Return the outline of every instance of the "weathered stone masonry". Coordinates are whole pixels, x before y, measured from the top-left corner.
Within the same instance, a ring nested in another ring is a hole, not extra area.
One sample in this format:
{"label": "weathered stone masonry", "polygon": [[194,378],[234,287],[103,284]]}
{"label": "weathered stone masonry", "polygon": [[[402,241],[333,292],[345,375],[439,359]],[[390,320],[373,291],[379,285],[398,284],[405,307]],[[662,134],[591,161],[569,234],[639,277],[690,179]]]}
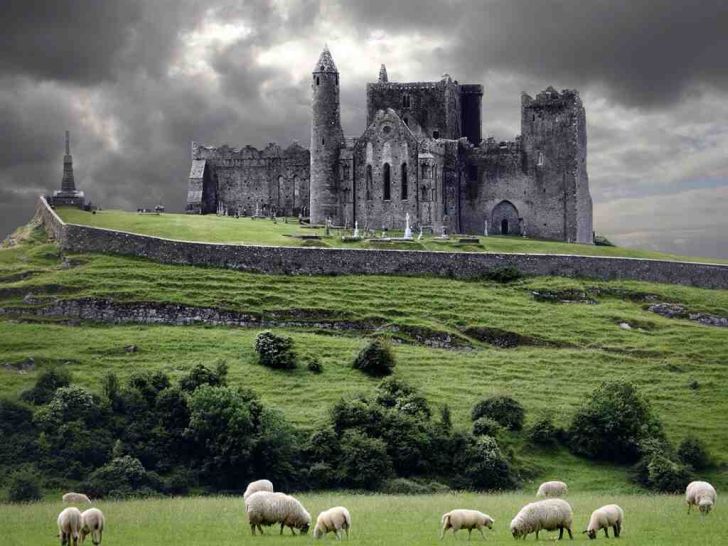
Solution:
{"label": "weathered stone masonry", "polygon": [[163,263],[222,267],[257,273],[311,275],[367,274],[390,275],[427,275],[463,279],[478,278],[494,268],[512,266],[529,275],[550,275],[592,278],[604,280],[623,279],[678,284],[708,288],[728,289],[728,266],[724,265],[624,258],[560,255],[473,253],[388,250],[363,250],[254,246],[178,241],[99,228],[63,223],[41,196],[38,206],[38,213],[46,229],[66,252],[89,253],[108,253],[140,257]]}

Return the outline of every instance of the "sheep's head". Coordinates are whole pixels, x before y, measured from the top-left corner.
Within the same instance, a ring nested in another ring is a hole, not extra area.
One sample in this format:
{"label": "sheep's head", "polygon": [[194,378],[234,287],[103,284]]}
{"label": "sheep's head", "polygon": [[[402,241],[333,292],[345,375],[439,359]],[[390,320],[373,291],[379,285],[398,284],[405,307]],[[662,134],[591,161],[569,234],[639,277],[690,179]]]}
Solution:
{"label": "sheep's head", "polygon": [[487,528],[492,530],[494,522],[494,520],[489,518],[486,521]]}
{"label": "sheep's head", "polygon": [[523,537],[525,538],[526,533],[524,531],[518,524],[518,523],[515,519],[511,522],[510,529],[512,534],[515,540]]}
{"label": "sheep's head", "polygon": [[594,540],[592,539],[596,539],[597,533],[595,529],[588,529],[583,531],[583,534],[587,534],[588,538]]}
{"label": "sheep's head", "polygon": [[698,505],[700,512],[704,514],[708,514],[711,511],[713,504],[712,500],[708,498],[701,498]]}
{"label": "sheep's head", "polygon": [[323,533],[322,529],[318,526],[314,527],[313,536],[316,539],[318,539],[322,537],[324,533]]}
{"label": "sheep's head", "polygon": [[304,524],[299,528],[300,530],[300,534],[307,534],[309,530],[310,526],[310,525],[308,522]]}

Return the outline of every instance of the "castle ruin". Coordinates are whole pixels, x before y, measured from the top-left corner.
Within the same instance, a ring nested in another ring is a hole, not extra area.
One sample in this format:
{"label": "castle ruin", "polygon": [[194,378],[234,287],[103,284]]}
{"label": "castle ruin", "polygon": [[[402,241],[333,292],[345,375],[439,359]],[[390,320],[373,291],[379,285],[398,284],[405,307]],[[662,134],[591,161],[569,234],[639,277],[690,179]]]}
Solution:
{"label": "castle ruin", "polygon": [[377,82],[367,84],[367,126],[361,137],[345,137],[340,124],[339,74],[329,49],[325,48],[314,68],[311,83],[313,99],[310,150],[295,143],[284,149],[272,143],[266,149],[192,146],[192,164],[188,186],[187,212],[194,213],[309,215],[312,224],[358,225],[370,229],[403,229],[407,213],[420,226],[439,233],[442,229],[456,233],[517,235],[592,244],[592,206],[586,166],[586,115],[578,91],[548,88],[533,98],[523,93],[521,108],[521,135],[508,142],[481,139],[481,102],[484,88],[478,84],[461,84],[446,74],[436,82],[391,83],[383,64]]}

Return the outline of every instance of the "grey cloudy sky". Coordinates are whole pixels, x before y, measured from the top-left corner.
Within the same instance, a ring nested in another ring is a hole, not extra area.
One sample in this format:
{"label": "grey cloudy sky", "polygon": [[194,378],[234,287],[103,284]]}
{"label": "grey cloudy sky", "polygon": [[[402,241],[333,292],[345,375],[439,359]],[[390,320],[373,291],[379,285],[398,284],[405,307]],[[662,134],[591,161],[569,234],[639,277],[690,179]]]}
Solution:
{"label": "grey cloudy sky", "polygon": [[483,134],[511,140],[519,131],[520,91],[535,93],[547,86],[580,89],[587,110],[590,178],[597,231],[622,244],[696,255],[728,257],[728,2],[722,0],[355,0],[5,0],[0,21],[0,234],[6,234],[31,216],[37,195],[57,187],[61,180],[64,129],[71,130],[76,182],[92,200],[105,206],[132,209],[163,201],[172,211],[184,208],[191,139],[210,145],[263,145],[274,141],[284,145],[295,139],[307,146],[309,137],[310,71],[326,41],[341,72],[344,133],[355,135],[364,131],[366,82],[376,79],[380,62],[386,62],[391,80],[437,80],[442,73],[485,86]]}

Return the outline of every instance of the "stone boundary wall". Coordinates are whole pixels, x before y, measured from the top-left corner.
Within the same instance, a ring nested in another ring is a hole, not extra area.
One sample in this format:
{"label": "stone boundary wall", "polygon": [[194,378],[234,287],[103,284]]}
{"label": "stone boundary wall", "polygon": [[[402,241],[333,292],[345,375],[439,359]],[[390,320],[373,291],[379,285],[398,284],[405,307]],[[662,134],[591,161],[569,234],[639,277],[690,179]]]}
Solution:
{"label": "stone boundary wall", "polygon": [[542,254],[513,254],[392,250],[367,250],[262,246],[180,241],[74,224],[64,224],[42,197],[39,204],[39,215],[47,229],[64,251],[79,253],[108,253],[147,258],[161,263],[221,267],[256,273],[318,275],[362,274],[383,275],[426,275],[462,279],[479,278],[494,268],[513,266],[525,274],[538,276],[549,275],[590,278],[605,280],[633,280],[677,284],[707,288],[728,289],[728,265],[627,258]]}

